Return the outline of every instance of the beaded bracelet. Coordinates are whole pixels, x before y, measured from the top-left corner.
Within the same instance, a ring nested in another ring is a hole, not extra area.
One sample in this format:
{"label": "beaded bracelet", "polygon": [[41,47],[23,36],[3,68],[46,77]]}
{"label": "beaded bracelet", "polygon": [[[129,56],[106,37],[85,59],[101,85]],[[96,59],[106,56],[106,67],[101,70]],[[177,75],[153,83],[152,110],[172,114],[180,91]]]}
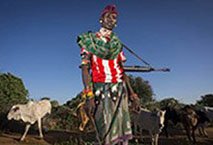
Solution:
{"label": "beaded bracelet", "polygon": [[93,98],[94,96],[93,91],[90,89],[85,89],[83,92],[82,98],[85,98],[83,99],[88,98]]}

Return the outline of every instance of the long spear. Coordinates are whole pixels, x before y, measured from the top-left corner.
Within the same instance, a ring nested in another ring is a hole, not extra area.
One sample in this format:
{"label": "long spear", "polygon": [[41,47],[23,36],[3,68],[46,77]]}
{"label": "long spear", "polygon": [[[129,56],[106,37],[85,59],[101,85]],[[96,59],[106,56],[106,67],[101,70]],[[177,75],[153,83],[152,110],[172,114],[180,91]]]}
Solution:
{"label": "long spear", "polygon": [[168,68],[155,68],[153,67],[147,62],[138,55],[131,49],[124,44],[122,44],[125,49],[127,50],[142,62],[147,66],[124,66],[124,70],[127,72],[144,72],[159,71],[164,72],[168,72],[171,70]]}
{"label": "long spear", "polygon": [[139,56],[131,49],[124,44],[122,44],[124,48],[125,48],[132,54],[141,61],[148,66],[151,66],[149,63],[144,60]]}
{"label": "long spear", "polygon": [[146,72],[157,71],[164,72],[168,72],[171,70],[168,68],[157,68],[142,66],[124,66],[124,70],[127,72]]}

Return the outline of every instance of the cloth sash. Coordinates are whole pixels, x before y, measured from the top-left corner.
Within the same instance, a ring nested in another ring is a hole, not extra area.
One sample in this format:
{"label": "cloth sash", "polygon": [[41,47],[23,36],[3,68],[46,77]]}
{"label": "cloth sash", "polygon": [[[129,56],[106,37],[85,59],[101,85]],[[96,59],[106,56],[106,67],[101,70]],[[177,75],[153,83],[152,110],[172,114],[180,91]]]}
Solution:
{"label": "cloth sash", "polygon": [[118,37],[113,33],[110,36],[110,40],[107,42],[105,42],[101,39],[97,37],[95,33],[92,33],[91,31],[89,32],[88,32],[78,36],[77,42],[81,49],[82,48],[83,48],[95,55],[103,59],[112,60],[110,59],[115,59],[119,53],[120,53],[122,49],[122,45]]}

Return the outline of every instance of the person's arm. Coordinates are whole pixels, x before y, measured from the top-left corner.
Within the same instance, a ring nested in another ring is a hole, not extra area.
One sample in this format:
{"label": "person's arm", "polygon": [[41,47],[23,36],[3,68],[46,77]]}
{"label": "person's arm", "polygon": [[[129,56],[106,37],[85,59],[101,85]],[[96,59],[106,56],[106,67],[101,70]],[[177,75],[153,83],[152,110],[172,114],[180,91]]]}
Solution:
{"label": "person's arm", "polygon": [[[127,90],[128,89],[130,94],[128,94],[128,97],[131,102],[131,106],[132,110],[138,112],[140,108],[140,100],[138,96],[134,91],[130,83],[129,77],[125,74],[125,73],[124,71],[123,74],[124,80],[127,86]],[[123,69],[123,62],[127,60],[126,59],[122,51],[121,55],[123,55],[123,61],[121,58],[122,62],[121,60],[120,65]]]}
{"label": "person's arm", "polygon": [[82,75],[82,79],[84,87],[84,89],[89,90],[87,89],[92,89],[91,86],[91,82],[90,69],[88,65],[82,65],[81,67]]}
{"label": "person's arm", "polygon": [[[130,83],[129,78],[125,73],[124,71],[123,74],[124,80],[127,86],[127,90],[128,89],[130,94],[128,95],[129,99],[133,102],[138,102],[139,104],[140,100],[141,99],[139,99],[137,94],[136,94],[132,88]],[[121,68],[123,68],[124,64],[124,63],[126,60],[126,58],[123,51],[121,51],[119,55],[119,60]]]}
{"label": "person's arm", "polygon": [[89,52],[82,48],[81,52],[81,56],[82,60],[81,65],[82,81],[84,86],[84,93],[86,94],[92,92],[92,82],[90,70],[90,64],[91,54]]}
{"label": "person's arm", "polygon": [[[137,95],[132,88],[130,82],[129,83],[129,78],[125,73],[124,71],[123,73],[123,77],[125,82],[127,86],[128,91],[129,89],[130,95],[127,95],[131,98],[129,98],[132,102],[133,98],[133,97],[137,97]],[[119,59],[119,64],[121,68],[124,68],[124,63],[126,62],[126,58],[123,51],[121,51],[118,57]]]}
{"label": "person's arm", "polygon": [[139,97],[138,96],[134,91],[130,83],[129,78],[124,72],[124,79],[128,89],[130,93],[129,95],[129,99],[132,101],[140,101]]}
{"label": "person's arm", "polygon": [[131,102],[131,107],[130,105],[131,110],[137,113],[139,113],[140,107],[140,100],[138,96],[134,91],[132,88],[131,84],[130,83],[129,78],[125,73],[124,75],[124,79],[127,86],[127,90],[128,89],[130,94],[128,95],[129,99]]}

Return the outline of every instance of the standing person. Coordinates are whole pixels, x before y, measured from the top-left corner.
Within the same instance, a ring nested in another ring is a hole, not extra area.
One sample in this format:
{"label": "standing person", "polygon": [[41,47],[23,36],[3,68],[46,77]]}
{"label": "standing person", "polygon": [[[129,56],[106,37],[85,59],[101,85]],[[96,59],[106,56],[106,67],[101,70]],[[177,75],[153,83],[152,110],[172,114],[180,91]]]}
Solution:
{"label": "standing person", "polygon": [[[109,5],[104,8],[101,14],[100,21],[101,27],[99,31],[95,33],[91,32],[88,32],[78,36],[77,42],[81,49],[81,55],[82,61],[81,65],[82,73],[82,78],[84,86],[84,94],[92,98],[89,99],[93,100],[94,95],[95,105],[94,118],[96,126],[97,131],[99,135],[100,139],[104,145],[112,145],[119,144],[126,145],[128,144],[128,140],[132,138],[132,133],[130,121],[130,117],[128,107],[128,102],[127,89],[125,81],[126,76],[125,76],[123,68],[123,63],[126,59],[122,50],[122,43],[116,35],[112,30],[116,26],[118,13],[115,5]],[[131,90],[131,98],[137,100],[137,95]]]}

